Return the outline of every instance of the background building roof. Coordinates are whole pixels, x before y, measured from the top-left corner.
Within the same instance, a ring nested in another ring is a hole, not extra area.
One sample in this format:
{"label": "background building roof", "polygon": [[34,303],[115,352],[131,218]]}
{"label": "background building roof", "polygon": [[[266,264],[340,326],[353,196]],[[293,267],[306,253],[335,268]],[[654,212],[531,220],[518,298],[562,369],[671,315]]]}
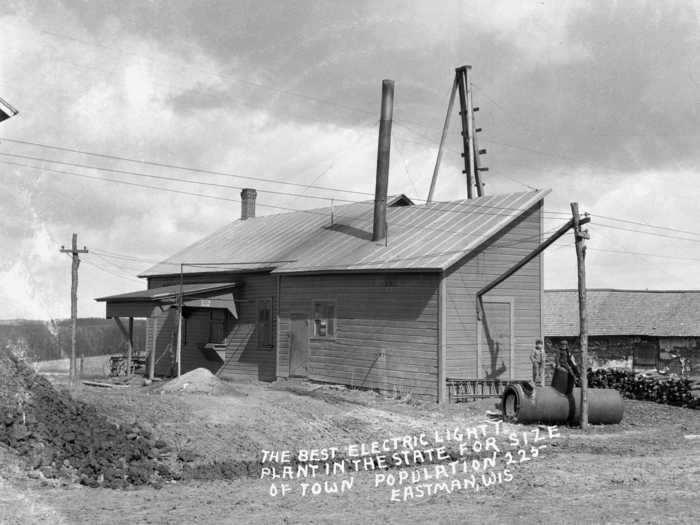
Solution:
{"label": "background building roof", "polygon": [[[589,335],[595,336],[624,335],[654,336],[669,337],[674,336],[689,337],[700,336],[700,291],[660,291],[600,289],[587,289],[587,306]],[[576,290],[545,290],[543,311],[545,336],[577,337],[579,333],[578,295]]]}
{"label": "background building roof", "polygon": [[387,208],[388,237],[386,242],[372,242],[373,200],[334,207],[285,213],[234,221],[141,274],[149,276],[180,273],[180,263],[187,263],[182,270],[187,273],[271,270],[276,273],[387,270],[420,270],[437,271],[446,269],[511,223],[544,198],[548,191],[532,191],[480,197],[476,199],[433,203],[426,205],[392,206]]}

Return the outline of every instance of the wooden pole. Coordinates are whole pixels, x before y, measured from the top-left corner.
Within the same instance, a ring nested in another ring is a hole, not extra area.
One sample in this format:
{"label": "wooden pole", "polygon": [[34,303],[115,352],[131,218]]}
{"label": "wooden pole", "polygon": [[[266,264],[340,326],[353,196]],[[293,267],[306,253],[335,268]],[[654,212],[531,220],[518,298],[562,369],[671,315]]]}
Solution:
{"label": "wooden pole", "polygon": [[445,142],[449,128],[451,114],[453,109],[455,97],[458,87],[458,80],[456,75],[455,77],[449,99],[447,111],[442,133],[435,166],[429,192],[426,203],[432,202],[433,197],[436,184]]}
{"label": "wooden pole", "polygon": [[470,67],[466,67],[464,71],[464,79],[467,103],[466,108],[467,113],[466,118],[467,118],[468,134],[467,141],[469,160],[469,165],[470,175],[468,179],[469,184],[475,183],[477,186],[477,196],[481,196],[481,191],[478,181],[478,175],[476,169],[474,142],[474,138],[475,132],[473,110],[472,95],[470,75]]}
{"label": "wooden pole", "polygon": [[472,142],[472,147],[474,180],[478,197],[484,196],[484,185],[481,180],[481,171],[488,171],[488,168],[482,168],[480,161],[480,154],[487,151],[479,149],[477,134],[478,129],[475,125],[475,111],[473,106],[472,97],[471,83],[469,75],[469,70],[467,70],[468,107],[469,108],[472,134],[471,136]]}
{"label": "wooden pole", "polygon": [[466,82],[466,70],[472,66],[463,66],[456,69],[456,77],[458,81],[458,87],[460,102],[460,114],[462,126],[462,135],[464,166],[463,172],[466,176],[467,182],[467,195],[470,200],[472,197],[472,181],[471,176],[472,170],[471,165],[472,151],[472,143],[470,139],[470,133],[471,125],[468,121]]}
{"label": "wooden pole", "polygon": [[180,273],[180,289],[178,299],[178,317],[177,338],[176,357],[177,377],[180,377],[181,373],[181,358],[182,336],[182,323],[183,317],[182,313],[183,307],[183,299],[184,287],[183,282],[184,278],[183,273],[183,264],[181,264]]}
{"label": "wooden pole", "polygon": [[152,321],[153,337],[151,350],[150,354],[149,375],[149,380],[152,382],[154,378],[154,370],[156,362],[156,356],[158,336],[158,319],[156,315],[156,310],[155,308],[152,314],[151,313]]}
{"label": "wooden pole", "polygon": [[80,261],[79,254],[89,252],[86,248],[78,250],[77,245],[77,233],[72,233],[72,245],[70,250],[61,245],[60,253],[69,253],[72,257],[71,294],[71,352],[69,370],[69,381],[72,386],[75,384],[77,375],[76,356],[77,317],[77,300],[78,278],[78,272]]}
{"label": "wooden pole", "polygon": [[133,329],[134,321],[133,317],[129,317],[128,330],[127,353],[127,376],[131,375],[132,368],[133,348]]}
{"label": "wooden pole", "polygon": [[572,217],[574,229],[578,274],[578,287],[580,334],[581,360],[581,404],[580,425],[583,430],[588,430],[588,383],[587,379],[588,359],[588,343],[587,320],[586,295],[585,260],[585,253],[586,251],[585,240],[589,238],[588,232],[580,229],[581,221],[579,214],[578,203],[571,203]]}

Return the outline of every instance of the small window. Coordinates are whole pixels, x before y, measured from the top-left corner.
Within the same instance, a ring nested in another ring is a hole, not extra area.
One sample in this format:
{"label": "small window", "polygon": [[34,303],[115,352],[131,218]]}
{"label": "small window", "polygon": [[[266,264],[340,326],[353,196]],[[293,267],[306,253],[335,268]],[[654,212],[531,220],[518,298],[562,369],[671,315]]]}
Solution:
{"label": "small window", "polygon": [[324,338],[335,338],[335,303],[331,301],[313,301],[313,337]]}
{"label": "small window", "polygon": [[256,326],[258,345],[259,348],[273,348],[272,313],[272,301],[271,297],[266,299],[259,299],[257,302],[257,321]]}

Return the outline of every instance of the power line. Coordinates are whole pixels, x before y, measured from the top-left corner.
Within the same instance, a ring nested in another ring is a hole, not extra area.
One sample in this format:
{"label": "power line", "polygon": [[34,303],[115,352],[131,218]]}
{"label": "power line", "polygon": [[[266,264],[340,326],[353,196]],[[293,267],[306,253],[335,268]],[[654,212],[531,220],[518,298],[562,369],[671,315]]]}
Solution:
{"label": "power line", "polygon": [[642,231],[637,229],[633,229],[616,226],[603,223],[596,221],[596,225],[604,228],[641,234],[655,236],[669,239],[674,240],[678,240],[695,243],[700,243],[700,239],[695,239],[684,237],[675,236],[659,233]]}
{"label": "power line", "polygon": [[[232,202],[239,202],[241,200],[224,197],[173,189],[165,187],[141,184],[129,181],[99,177],[67,171],[48,168],[9,161],[4,161],[0,160],[0,163],[33,169],[41,171],[79,177],[105,182],[109,182],[129,185],[133,186],[165,191]],[[508,216],[498,211],[508,211],[513,212],[510,216],[516,216],[525,213],[523,209],[504,206],[497,206],[484,204],[480,204],[478,208],[474,210],[441,210],[445,213],[462,214],[499,215]],[[329,212],[324,212],[325,208],[318,208],[310,210],[299,209],[270,204],[258,203],[259,206],[277,209],[315,214],[316,215],[327,216]],[[563,212],[544,210],[544,214],[562,215]],[[484,213],[484,210],[496,210],[496,213]],[[351,204],[367,201],[348,201]],[[290,195],[280,191],[281,195]],[[0,153],[0,155],[12,155],[10,154]]]}
{"label": "power line", "polygon": [[[178,182],[221,188],[240,190],[243,188],[235,186],[210,182],[196,181],[172,177],[155,175],[112,168],[108,168],[83,164],[55,160],[39,157],[10,153],[0,152],[2,156],[45,162],[67,166],[128,175]],[[331,198],[307,194],[303,194],[264,189],[258,191],[272,194],[317,199],[326,201]],[[334,199],[343,202],[358,202],[346,199],[336,198]]]}
{"label": "power line", "polygon": [[136,282],[143,283],[143,281],[131,276],[122,275],[98,265],[96,262],[89,260],[85,259],[84,262],[89,265],[94,267],[104,272],[119,278]]}
{"label": "power line", "polygon": [[607,249],[587,247],[589,249],[600,252],[616,253],[621,254],[638,256],[649,257],[655,257],[659,258],[668,259],[688,261],[700,261],[700,258],[694,258],[680,257],[664,255],[631,251],[623,250]]}
{"label": "power line", "polygon": [[[234,199],[182,191],[112,179],[97,177],[58,170],[27,165],[5,161],[0,161],[1,163],[20,166],[38,170],[70,175],[101,181],[113,182],[147,188],[184,194],[230,201],[235,201]],[[507,217],[508,215],[499,212],[491,213],[484,213],[483,209],[490,209],[506,211],[515,211],[511,216],[518,216],[525,212],[521,209],[495,206],[482,205],[478,210],[442,210],[446,213],[454,212],[452,213],[477,214],[483,216],[498,216]],[[442,233],[464,233],[464,229],[456,230],[449,230],[441,227],[419,226],[393,221],[391,225],[398,226],[402,226],[409,229],[419,230],[436,231]],[[263,205],[270,207],[315,214],[327,217],[327,213],[310,210],[299,210],[270,205]],[[516,241],[513,245],[520,244]]]}
{"label": "power line", "polygon": [[[212,199],[240,203],[240,200],[236,199],[180,190],[171,189],[166,187],[141,184],[122,180],[99,177],[53,169],[7,161],[0,160],[0,163],[33,169],[41,171],[74,176],[104,182],[109,182],[169,192]],[[258,206],[289,211],[308,213],[318,215],[327,216],[328,214],[317,211],[309,210],[303,210],[275,205],[257,203]]]}
{"label": "power line", "polygon": [[601,215],[596,213],[595,216],[599,218],[611,220],[618,222],[637,225],[646,227],[651,228],[687,234],[696,235],[700,236],[700,232],[689,231],[687,230],[682,230],[670,227],[654,225],[652,224],[626,219],[607,216]]}
{"label": "power line", "polygon": [[[307,184],[297,183],[275,179],[267,179],[259,177],[241,175],[225,172],[193,167],[188,167],[184,166],[141,159],[137,159],[114,155],[98,153],[77,149],[45,144],[29,141],[4,137],[0,137],[0,141],[4,141],[19,144],[27,145],[59,151],[75,153],[89,156],[136,163],[165,168],[214,175],[254,180],[268,183],[283,184],[305,188]],[[316,186],[315,189],[369,196],[375,195],[373,193],[322,186]]]}

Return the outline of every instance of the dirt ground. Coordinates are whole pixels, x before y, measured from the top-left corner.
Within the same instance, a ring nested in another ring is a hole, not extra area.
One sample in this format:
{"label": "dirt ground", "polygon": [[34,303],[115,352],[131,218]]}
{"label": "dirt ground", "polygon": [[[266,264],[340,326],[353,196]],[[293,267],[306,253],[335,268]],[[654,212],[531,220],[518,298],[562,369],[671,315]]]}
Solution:
{"label": "dirt ground", "polygon": [[[172,523],[179,524],[202,523],[454,523],[471,522],[494,523],[696,523],[700,512],[700,411],[626,399],[622,424],[592,428],[587,434],[576,428],[560,428],[561,436],[535,460],[513,466],[513,479],[479,491],[458,491],[398,502],[390,502],[390,488],[374,486],[374,472],[357,472],[352,488],[342,494],[269,496],[270,481],[253,478],[223,479],[216,467],[231,461],[261,461],[261,449],[278,450],[338,446],[379,440],[394,436],[468,427],[484,422],[486,411],[494,409],[494,399],[439,408],[432,404],[301,382],[285,381],[271,384],[236,385],[246,396],[210,396],[198,394],[160,394],[154,386],[123,389],[105,389],[83,386],[73,392],[78,399],[91,403],[116,423],[144,423],[176,449],[192,451],[202,478],[168,484],[160,489],[148,487],[131,490],[117,490],[70,485],[57,487],[39,479],[29,479],[12,452],[0,445],[0,523]],[[507,431],[526,431],[534,427],[508,425]]]}

